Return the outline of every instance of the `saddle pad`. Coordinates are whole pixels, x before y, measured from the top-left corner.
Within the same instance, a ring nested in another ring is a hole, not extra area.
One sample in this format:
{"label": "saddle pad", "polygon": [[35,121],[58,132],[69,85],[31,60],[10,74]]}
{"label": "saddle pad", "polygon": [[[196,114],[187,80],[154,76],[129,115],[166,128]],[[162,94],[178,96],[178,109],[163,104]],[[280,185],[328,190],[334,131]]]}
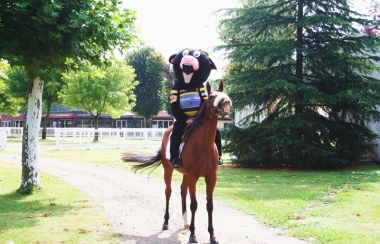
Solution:
{"label": "saddle pad", "polygon": [[[171,135],[170,133],[169,138],[166,149],[165,156],[166,154],[166,159],[170,160],[170,149],[171,141],[170,137]],[[179,158],[181,158],[181,155],[183,147],[185,143],[183,141],[179,146]]]}

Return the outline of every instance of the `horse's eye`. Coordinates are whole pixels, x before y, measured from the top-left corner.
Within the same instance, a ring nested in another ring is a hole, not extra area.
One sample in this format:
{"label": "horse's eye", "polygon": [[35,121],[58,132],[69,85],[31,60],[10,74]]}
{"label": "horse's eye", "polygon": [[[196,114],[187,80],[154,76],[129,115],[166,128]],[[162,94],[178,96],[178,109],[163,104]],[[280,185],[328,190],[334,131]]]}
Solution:
{"label": "horse's eye", "polygon": [[193,55],[196,59],[197,58],[201,56],[201,52],[199,51],[195,51]]}
{"label": "horse's eye", "polygon": [[183,56],[187,56],[189,54],[189,50],[184,50],[182,53]]}

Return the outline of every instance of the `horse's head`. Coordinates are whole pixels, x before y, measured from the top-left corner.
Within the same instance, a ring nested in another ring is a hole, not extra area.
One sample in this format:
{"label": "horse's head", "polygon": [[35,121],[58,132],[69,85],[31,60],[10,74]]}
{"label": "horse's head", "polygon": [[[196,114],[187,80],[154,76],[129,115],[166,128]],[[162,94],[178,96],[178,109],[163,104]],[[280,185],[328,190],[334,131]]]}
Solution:
{"label": "horse's head", "polygon": [[209,83],[206,84],[208,95],[209,93],[208,103],[209,105],[212,109],[214,114],[213,115],[217,117],[217,116],[221,116],[223,117],[227,116],[230,112],[230,106],[232,106],[232,102],[230,98],[229,98],[227,94],[223,93],[223,82],[220,82],[218,90],[212,91],[211,92],[211,87]]}

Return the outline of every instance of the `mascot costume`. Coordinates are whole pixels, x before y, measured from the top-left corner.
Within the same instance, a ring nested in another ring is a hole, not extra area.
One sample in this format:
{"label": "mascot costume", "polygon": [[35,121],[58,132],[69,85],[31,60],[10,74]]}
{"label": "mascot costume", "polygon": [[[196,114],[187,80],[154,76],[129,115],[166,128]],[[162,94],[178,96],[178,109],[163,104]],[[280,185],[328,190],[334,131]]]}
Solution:
{"label": "mascot costume", "polygon": [[[188,124],[192,124],[194,118],[200,109],[205,100],[208,98],[203,84],[208,78],[212,69],[216,69],[216,67],[212,60],[209,58],[207,53],[200,50],[185,49],[176,54],[170,56],[169,61],[173,66],[173,68],[177,81],[172,88],[170,98],[171,110],[176,120],[174,124],[170,140],[170,161],[174,169],[180,167],[179,152],[179,146],[181,142],[181,137],[184,129]],[[220,132],[218,129],[215,137],[215,141],[219,154],[219,165],[223,164],[221,157],[221,137]]]}

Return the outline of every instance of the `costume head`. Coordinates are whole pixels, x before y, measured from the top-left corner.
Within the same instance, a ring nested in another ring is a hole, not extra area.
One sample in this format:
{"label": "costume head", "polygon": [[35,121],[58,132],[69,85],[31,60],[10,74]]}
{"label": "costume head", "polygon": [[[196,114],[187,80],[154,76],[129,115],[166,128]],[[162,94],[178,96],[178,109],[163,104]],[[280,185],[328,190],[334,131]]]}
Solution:
{"label": "costume head", "polygon": [[177,54],[170,55],[169,61],[173,66],[174,72],[177,79],[180,85],[184,87],[195,87],[200,85],[207,81],[212,69],[216,69],[214,62],[209,58],[207,53],[203,51],[199,50],[188,49],[184,49]]}

